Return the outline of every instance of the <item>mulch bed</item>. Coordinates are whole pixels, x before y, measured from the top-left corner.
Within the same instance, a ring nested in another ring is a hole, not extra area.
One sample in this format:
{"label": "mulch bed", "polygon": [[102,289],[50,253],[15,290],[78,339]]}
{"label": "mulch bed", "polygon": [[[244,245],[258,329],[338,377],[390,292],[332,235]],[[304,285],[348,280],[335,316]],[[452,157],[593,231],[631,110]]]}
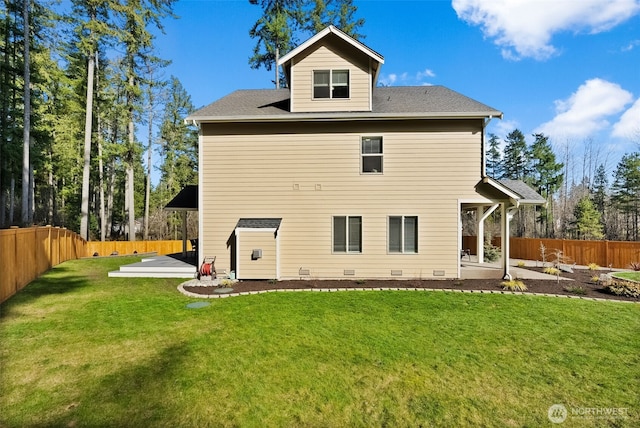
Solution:
{"label": "mulch bed", "polygon": [[[370,279],[365,281],[345,280],[286,280],[277,282],[252,280],[242,281],[233,284],[233,293],[271,290],[276,289],[322,289],[377,288],[442,289],[488,291],[502,291],[501,280],[495,279],[416,280],[374,280]],[[574,273],[562,273],[560,277],[572,280],[560,280],[559,284],[556,280],[523,280],[528,289],[525,293],[533,293],[563,295],[582,297],[640,302],[640,299],[613,295],[607,292],[601,284],[597,284],[592,281],[592,277],[609,271],[602,271],[592,272],[587,269],[574,269]],[[189,286],[185,285],[183,290],[201,295],[213,295],[218,287],[206,286]],[[576,293],[569,289],[579,287],[583,289],[585,293]],[[542,271],[542,268],[530,268],[531,270]]]}

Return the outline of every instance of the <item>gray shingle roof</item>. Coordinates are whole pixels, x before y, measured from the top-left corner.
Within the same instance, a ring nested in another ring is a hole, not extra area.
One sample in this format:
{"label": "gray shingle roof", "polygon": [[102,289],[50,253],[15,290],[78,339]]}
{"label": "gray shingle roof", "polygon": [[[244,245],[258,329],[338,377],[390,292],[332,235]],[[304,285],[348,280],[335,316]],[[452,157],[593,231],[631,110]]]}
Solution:
{"label": "gray shingle roof", "polygon": [[527,184],[520,180],[501,179],[497,181],[508,189],[516,193],[521,196],[523,200],[534,202],[538,201],[541,202],[545,202],[545,199]]}
{"label": "gray shingle roof", "polygon": [[237,224],[236,223],[236,228],[265,228],[269,229],[274,228],[279,228],[282,218],[240,218]]}
{"label": "gray shingle roof", "polygon": [[364,118],[409,116],[414,117],[476,117],[501,116],[502,112],[442,86],[416,86],[412,87],[375,87],[373,94],[373,111],[369,112],[289,113],[290,95],[289,89],[238,90],[191,114],[186,120],[207,121],[250,120],[270,119],[293,120],[297,118],[351,117]]}

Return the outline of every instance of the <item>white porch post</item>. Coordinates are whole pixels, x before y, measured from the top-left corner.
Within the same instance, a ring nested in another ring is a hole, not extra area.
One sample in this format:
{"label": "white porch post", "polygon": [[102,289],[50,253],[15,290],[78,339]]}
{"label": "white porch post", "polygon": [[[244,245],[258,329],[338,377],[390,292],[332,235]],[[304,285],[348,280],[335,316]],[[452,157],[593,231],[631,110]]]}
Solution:
{"label": "white porch post", "polygon": [[492,213],[498,208],[499,204],[495,204],[487,209],[487,211],[484,211],[484,207],[478,207],[476,215],[477,221],[477,249],[478,263],[484,263],[484,223],[488,216]]}
{"label": "white porch post", "polygon": [[507,280],[511,280],[512,278],[509,272],[509,225],[508,212],[506,207],[507,203],[503,203],[501,209],[502,218],[501,233],[502,260],[503,262],[503,279]]}
{"label": "white porch post", "polygon": [[504,272],[503,279],[507,280],[511,280],[513,278],[509,272],[509,264],[510,242],[509,244],[510,229],[509,225],[512,218],[513,218],[513,214],[517,207],[507,208],[507,202],[502,203],[502,218],[501,245],[502,249],[503,271]]}
{"label": "white porch post", "polygon": [[476,252],[479,265],[480,264],[484,263],[484,209],[481,205],[480,207],[478,207],[476,212],[477,226],[476,231],[477,229],[477,235]]}

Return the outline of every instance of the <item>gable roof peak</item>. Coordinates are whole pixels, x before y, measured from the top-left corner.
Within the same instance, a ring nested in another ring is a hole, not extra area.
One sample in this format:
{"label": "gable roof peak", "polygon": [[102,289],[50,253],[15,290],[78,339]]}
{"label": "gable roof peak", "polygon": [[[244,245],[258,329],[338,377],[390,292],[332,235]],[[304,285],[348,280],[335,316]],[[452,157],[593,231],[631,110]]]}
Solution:
{"label": "gable roof peak", "polygon": [[319,32],[279,59],[277,66],[284,65],[297,55],[312,45],[330,34],[335,35],[381,64],[384,64],[384,59],[382,55],[355,39],[333,25],[329,25]]}

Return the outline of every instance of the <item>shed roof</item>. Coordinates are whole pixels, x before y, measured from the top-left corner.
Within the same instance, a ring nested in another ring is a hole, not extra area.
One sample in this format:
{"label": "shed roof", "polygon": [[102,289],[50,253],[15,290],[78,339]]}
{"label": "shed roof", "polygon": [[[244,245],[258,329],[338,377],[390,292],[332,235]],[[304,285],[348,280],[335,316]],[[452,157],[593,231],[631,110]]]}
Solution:
{"label": "shed roof", "polygon": [[443,86],[413,86],[409,87],[376,87],[373,91],[373,111],[347,112],[290,113],[290,93],[289,89],[238,90],[191,114],[186,120],[200,122],[272,121],[325,120],[329,119],[340,120],[401,119],[412,118],[473,118],[502,117],[502,112]]}
{"label": "shed roof", "polygon": [[266,229],[278,229],[280,225],[282,218],[240,218],[237,224],[236,223],[236,228],[243,228]]}

